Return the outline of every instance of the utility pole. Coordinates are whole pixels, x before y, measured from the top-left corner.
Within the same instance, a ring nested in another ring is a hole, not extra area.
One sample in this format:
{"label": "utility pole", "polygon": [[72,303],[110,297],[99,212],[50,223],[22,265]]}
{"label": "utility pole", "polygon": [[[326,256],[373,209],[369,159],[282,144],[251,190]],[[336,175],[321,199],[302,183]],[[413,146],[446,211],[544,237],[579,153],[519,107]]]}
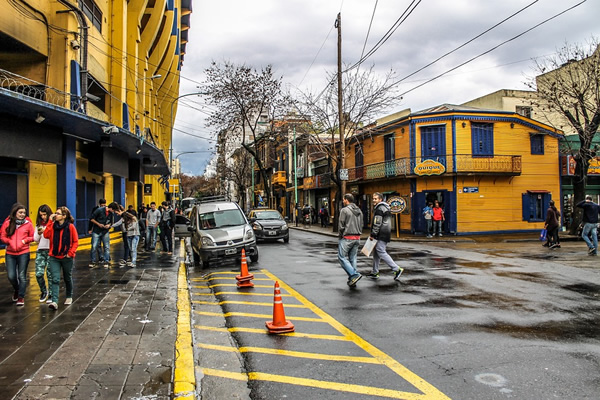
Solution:
{"label": "utility pole", "polygon": [[298,196],[297,173],[297,153],[296,132],[296,128],[294,124],[293,129],[293,152],[294,174],[294,210],[293,214],[295,219],[296,226],[298,226]]}
{"label": "utility pole", "polygon": [[[338,49],[337,59],[338,69],[337,74],[338,96],[338,107],[339,127],[340,149],[339,153],[340,161],[338,171],[345,168],[345,124],[343,112],[342,91],[342,42],[341,19],[341,13],[338,13],[336,23],[338,34],[337,51]],[[346,180],[341,180],[341,197],[346,193]],[[340,179],[339,175],[337,179]]]}

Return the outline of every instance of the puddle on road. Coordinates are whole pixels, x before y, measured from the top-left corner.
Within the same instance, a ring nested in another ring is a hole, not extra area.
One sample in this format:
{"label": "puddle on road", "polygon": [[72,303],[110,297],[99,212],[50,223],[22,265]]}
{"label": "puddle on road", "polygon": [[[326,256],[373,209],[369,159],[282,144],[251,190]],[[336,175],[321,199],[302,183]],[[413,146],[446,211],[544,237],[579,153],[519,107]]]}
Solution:
{"label": "puddle on road", "polygon": [[596,299],[600,299],[600,285],[589,283],[577,283],[570,285],[562,286],[562,288],[567,290],[576,292]]}
{"label": "puddle on road", "polygon": [[546,278],[543,274],[539,273],[518,272],[514,271],[498,271],[493,273],[500,277],[504,277],[516,279],[526,281],[528,282],[543,283],[545,284],[550,282],[548,278]]}

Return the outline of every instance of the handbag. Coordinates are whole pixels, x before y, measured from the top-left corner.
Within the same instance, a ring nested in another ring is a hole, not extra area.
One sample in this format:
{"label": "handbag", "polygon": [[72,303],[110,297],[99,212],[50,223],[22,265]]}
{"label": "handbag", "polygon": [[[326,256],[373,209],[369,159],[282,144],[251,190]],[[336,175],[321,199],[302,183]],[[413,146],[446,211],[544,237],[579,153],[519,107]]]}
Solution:
{"label": "handbag", "polygon": [[372,252],[375,247],[377,240],[375,240],[370,238],[368,239],[367,239],[362,249],[361,248],[361,253],[368,257],[370,257]]}
{"label": "handbag", "polygon": [[546,229],[542,229],[540,235],[540,241],[542,241],[546,240],[547,236],[547,231]]}

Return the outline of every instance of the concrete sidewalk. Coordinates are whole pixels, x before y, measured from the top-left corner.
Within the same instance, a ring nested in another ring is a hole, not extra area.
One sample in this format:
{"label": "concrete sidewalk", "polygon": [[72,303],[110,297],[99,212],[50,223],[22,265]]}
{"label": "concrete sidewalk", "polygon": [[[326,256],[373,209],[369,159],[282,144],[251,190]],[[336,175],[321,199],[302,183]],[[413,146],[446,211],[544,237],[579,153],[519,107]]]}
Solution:
{"label": "concrete sidewalk", "polygon": [[[442,243],[482,243],[497,242],[530,241],[539,242],[539,232],[525,233],[503,234],[459,235],[445,234],[440,237],[436,236],[429,238],[423,235],[400,232],[399,235],[394,231],[391,238],[392,241],[407,242]],[[332,225],[326,228],[322,227],[318,224],[315,224],[305,227],[302,223],[297,226],[293,223],[289,223],[290,228],[300,230],[307,231],[334,237],[338,236],[337,232],[333,232]],[[561,241],[567,241],[578,240],[579,238],[568,235],[564,232],[561,232]],[[366,228],[361,236],[364,240],[368,237],[370,230]]]}
{"label": "concrete sidewalk", "polygon": [[[164,254],[140,252],[138,258],[138,268],[88,268],[89,251],[84,250],[77,253],[76,264],[73,272],[74,282],[73,305],[64,306],[64,283],[61,282],[59,311],[50,310],[45,303],[38,303],[39,289],[35,279],[34,260],[30,262],[28,270],[29,283],[24,307],[17,307],[9,300],[12,290],[4,272],[0,278],[0,293],[5,293],[5,300],[0,303],[0,330],[3,341],[0,345],[0,388],[3,393],[2,398],[27,399],[170,399],[173,392],[173,370],[175,362],[175,342],[177,331],[177,294],[179,258]],[[122,253],[121,243],[111,246],[112,258],[117,260]]]}

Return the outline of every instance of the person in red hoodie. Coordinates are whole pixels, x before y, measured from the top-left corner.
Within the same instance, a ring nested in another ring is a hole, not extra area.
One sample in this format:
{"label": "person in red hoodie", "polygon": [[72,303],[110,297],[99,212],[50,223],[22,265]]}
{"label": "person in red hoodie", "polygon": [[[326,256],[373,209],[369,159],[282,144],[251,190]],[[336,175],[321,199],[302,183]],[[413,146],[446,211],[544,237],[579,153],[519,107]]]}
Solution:
{"label": "person in red hoodie", "polygon": [[64,304],[68,305],[72,304],[73,283],[72,276],[73,260],[75,256],[78,245],[78,233],[73,223],[74,221],[69,209],[63,206],[57,209],[55,213],[50,216],[50,225],[46,227],[43,234],[45,238],[49,239],[49,267],[51,271],[51,282],[52,286],[49,291],[52,296],[52,301],[49,305],[49,309],[58,310],[59,287],[61,272],[62,269],[66,290],[66,299]]}
{"label": "person in red hoodie", "polygon": [[18,306],[24,306],[24,301],[26,286],[26,281],[27,269],[30,258],[30,253],[29,244],[33,241],[34,231],[34,227],[30,219],[28,218],[25,206],[19,203],[13,205],[9,215],[0,228],[0,240],[6,244],[6,250],[5,261],[7,272],[7,276],[14,289],[14,293],[12,299]]}

